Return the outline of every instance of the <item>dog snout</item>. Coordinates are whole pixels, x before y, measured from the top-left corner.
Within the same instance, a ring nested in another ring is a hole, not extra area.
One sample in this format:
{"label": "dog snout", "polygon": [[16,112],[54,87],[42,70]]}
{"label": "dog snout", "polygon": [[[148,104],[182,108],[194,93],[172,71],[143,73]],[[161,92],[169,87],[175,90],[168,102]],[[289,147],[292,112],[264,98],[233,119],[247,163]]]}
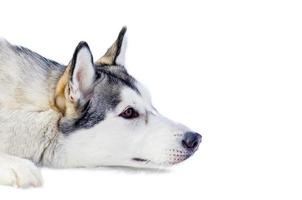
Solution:
{"label": "dog snout", "polygon": [[200,143],[201,143],[202,137],[201,135],[195,132],[186,132],[184,135],[184,137],[182,141],[182,144],[184,148],[190,151],[195,151],[197,150]]}

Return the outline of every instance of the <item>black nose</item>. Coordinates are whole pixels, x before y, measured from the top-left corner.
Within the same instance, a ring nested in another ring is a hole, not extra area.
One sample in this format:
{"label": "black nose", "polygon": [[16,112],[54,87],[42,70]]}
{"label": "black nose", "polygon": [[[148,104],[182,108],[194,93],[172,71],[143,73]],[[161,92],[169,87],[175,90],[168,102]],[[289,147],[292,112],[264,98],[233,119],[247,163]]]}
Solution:
{"label": "black nose", "polygon": [[200,134],[193,132],[186,132],[184,135],[184,137],[182,141],[182,143],[183,147],[187,149],[188,150],[193,151],[197,150],[198,147],[201,141],[202,137]]}

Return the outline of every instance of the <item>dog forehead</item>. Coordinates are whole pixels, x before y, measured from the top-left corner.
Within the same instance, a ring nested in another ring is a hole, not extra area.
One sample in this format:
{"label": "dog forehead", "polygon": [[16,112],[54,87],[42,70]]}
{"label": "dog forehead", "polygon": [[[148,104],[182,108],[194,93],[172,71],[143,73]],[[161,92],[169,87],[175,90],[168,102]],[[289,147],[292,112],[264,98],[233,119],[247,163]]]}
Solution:
{"label": "dog forehead", "polygon": [[121,89],[120,98],[121,96],[121,101],[126,104],[141,106],[145,107],[145,109],[149,109],[150,106],[151,108],[151,97],[149,91],[140,83],[136,81],[135,84],[135,88],[137,89],[134,89],[130,87],[124,87]]}
{"label": "dog forehead", "polygon": [[131,88],[127,87],[123,87],[120,92],[121,100],[125,102],[140,102],[142,99],[139,93],[134,90]]}
{"label": "dog forehead", "polygon": [[[152,107],[150,94],[146,87],[130,75],[129,75],[124,67],[120,66],[112,66],[108,67],[104,66],[98,66],[99,77],[97,85],[95,91],[98,101],[106,101],[98,104],[104,106],[109,106],[114,109],[115,108],[118,110],[122,109],[126,106],[133,106],[137,105],[139,109],[140,108],[146,110],[151,110],[147,108]],[[115,100],[112,106],[111,99],[118,99],[117,105]],[[110,105],[106,105],[109,103]]]}

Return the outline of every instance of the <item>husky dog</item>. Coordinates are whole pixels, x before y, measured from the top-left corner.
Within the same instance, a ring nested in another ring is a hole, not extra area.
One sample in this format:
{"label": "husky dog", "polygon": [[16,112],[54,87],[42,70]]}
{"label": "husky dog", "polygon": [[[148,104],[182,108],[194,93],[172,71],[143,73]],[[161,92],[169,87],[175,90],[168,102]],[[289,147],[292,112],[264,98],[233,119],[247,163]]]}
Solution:
{"label": "husky dog", "polygon": [[158,168],[176,164],[190,157],[197,149],[201,140],[201,135],[180,124],[174,122],[160,115],[152,105],[148,91],[125,70],[126,33],[125,26],[119,34],[118,38],[102,57],[94,62],[89,46],[86,42],[80,42],[76,48],[70,63],[66,66],[45,58],[26,48],[12,45],[2,38],[0,42],[0,184],[24,187],[37,186],[41,185],[42,179],[39,171],[36,165],[58,168],[111,166],[126,166],[142,168]]}

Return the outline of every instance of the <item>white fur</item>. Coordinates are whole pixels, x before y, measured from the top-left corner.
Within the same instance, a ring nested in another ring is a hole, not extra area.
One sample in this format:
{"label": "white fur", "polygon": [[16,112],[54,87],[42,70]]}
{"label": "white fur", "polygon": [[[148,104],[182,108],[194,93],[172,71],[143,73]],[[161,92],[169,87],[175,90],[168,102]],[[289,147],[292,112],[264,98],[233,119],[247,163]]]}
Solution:
{"label": "white fur", "polygon": [[33,163],[28,160],[0,153],[0,185],[7,185],[19,187],[29,187],[33,186],[36,187],[41,185],[42,183],[42,177],[39,170]]}
{"label": "white fur", "polygon": [[[18,185],[22,187],[37,186],[41,184],[41,178],[39,172],[33,163],[51,167],[88,167],[117,165],[121,166],[144,167],[160,167],[174,164],[185,159],[186,152],[181,145],[181,141],[185,132],[190,131],[187,127],[173,122],[160,115],[153,107],[151,103],[151,98],[147,90],[141,84],[135,83],[141,95],[127,87],[123,88],[121,94],[121,102],[116,108],[107,112],[104,120],[89,129],[81,129],[66,136],[58,131],[58,122],[62,115],[49,106],[50,99],[54,99],[54,89],[57,81],[47,79],[40,62],[12,51],[8,42],[0,39],[0,121],[1,125],[0,134],[0,184]],[[78,98],[83,93],[77,93],[90,87],[94,78],[93,67],[90,52],[87,48],[83,48],[79,52],[74,73],[74,88]],[[140,118],[128,120],[118,116],[128,106],[134,107],[140,114]],[[122,48],[117,63],[124,66],[124,60],[126,44],[126,38],[124,38]],[[147,159],[147,162],[136,162],[133,158]],[[77,73],[82,73],[79,77],[85,76],[85,80],[78,79]]]}
{"label": "white fur", "polygon": [[[87,130],[81,130],[77,131],[64,140],[64,146],[62,150],[62,159],[55,164],[59,167],[70,167],[81,166],[85,167],[94,166],[110,166],[115,165],[124,166],[147,167],[149,168],[169,165],[174,160],[173,155],[170,155],[173,149],[182,151],[181,140],[184,133],[190,129],[175,123],[158,114],[154,109],[148,96],[140,96],[134,91],[128,88],[124,88],[122,92],[122,102],[113,110],[107,115],[106,119],[95,126]],[[139,119],[127,120],[118,116],[128,105],[134,108],[140,113]],[[139,158],[148,159],[148,162],[135,162],[131,158]],[[142,90],[142,86],[140,86],[143,95],[148,93]]]}
{"label": "white fur", "polygon": [[[48,89],[52,87],[47,81],[43,75],[43,70],[40,66],[35,63],[31,57],[24,57],[17,54],[10,48],[10,44],[5,40],[1,38],[0,43],[0,82],[1,80],[0,89],[0,106],[4,103],[6,108],[27,110],[29,111],[40,110],[44,110],[49,109],[49,97],[50,99],[52,94]],[[23,85],[26,85],[26,88],[22,88],[23,92],[26,98],[26,101],[23,101],[21,105],[16,96],[15,91]]]}

